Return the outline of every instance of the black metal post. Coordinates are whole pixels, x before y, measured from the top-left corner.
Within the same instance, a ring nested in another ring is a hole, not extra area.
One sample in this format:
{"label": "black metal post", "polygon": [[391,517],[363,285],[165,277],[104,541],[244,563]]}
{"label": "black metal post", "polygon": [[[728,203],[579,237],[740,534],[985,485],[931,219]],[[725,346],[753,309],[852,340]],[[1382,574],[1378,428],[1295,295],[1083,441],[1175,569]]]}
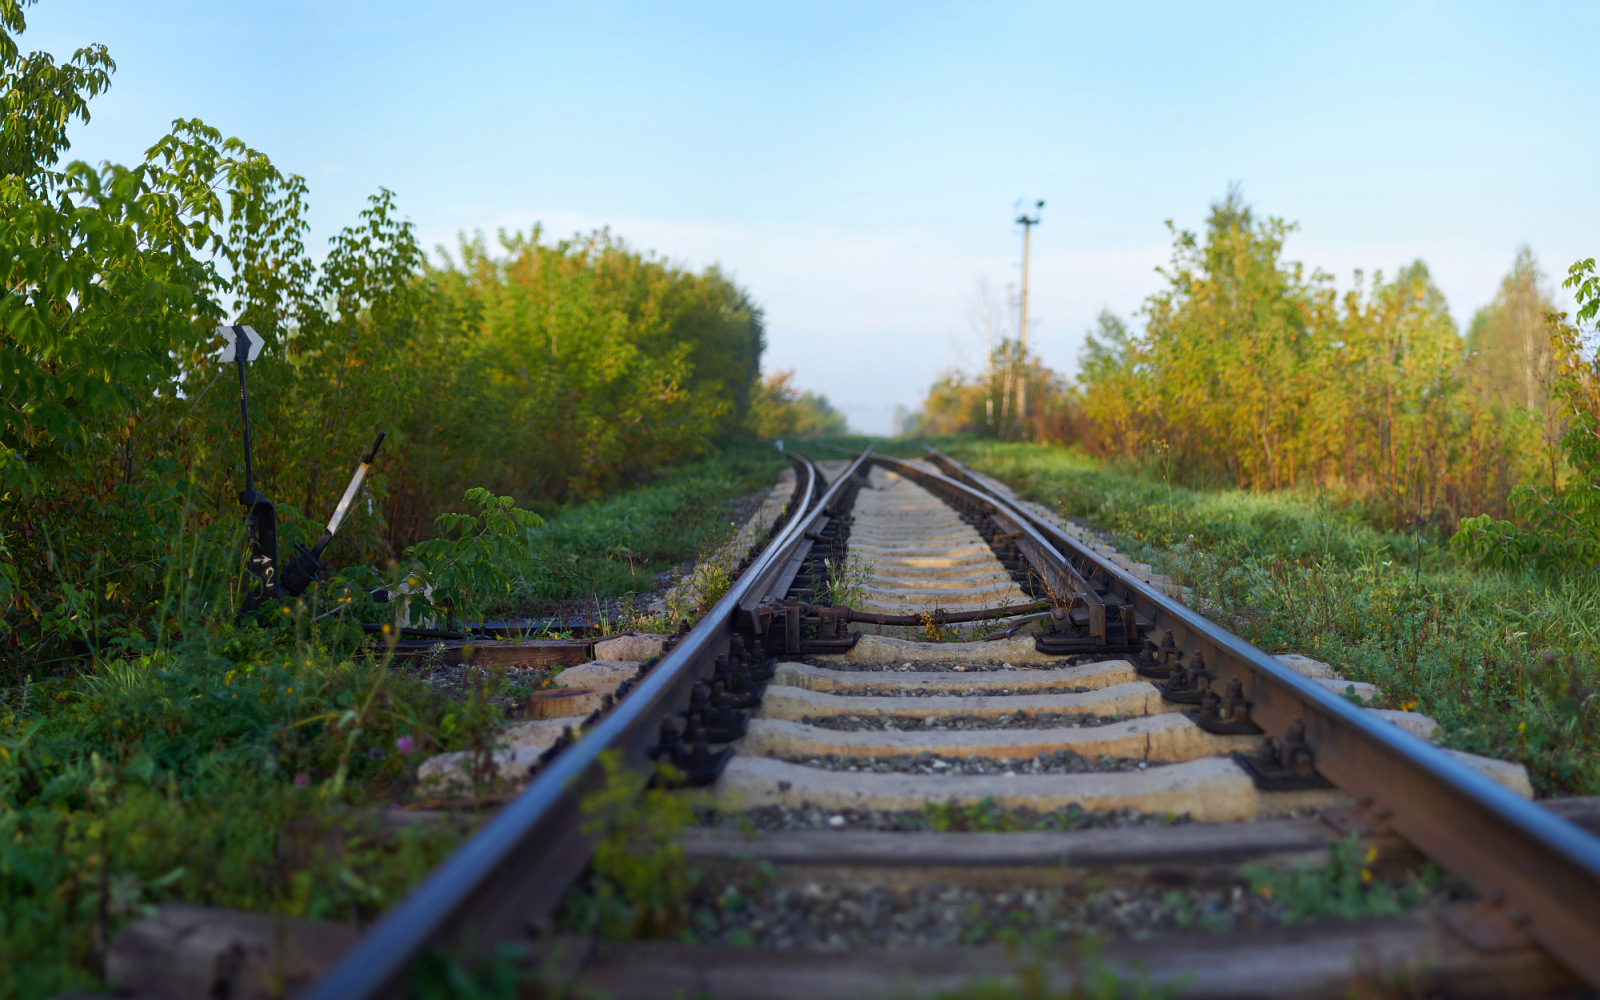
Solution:
{"label": "black metal post", "polygon": [[254,488],[245,371],[248,361],[247,345],[240,326],[233,329],[236,346],[235,359],[238,370],[240,409],[243,432],[246,486],[239,494],[239,503],[247,509],[245,520],[248,529],[250,545],[249,571],[262,582],[247,594],[240,613],[251,613],[269,598],[279,596],[281,592],[278,575],[276,518],[274,502]]}
{"label": "black metal post", "polygon": [[243,432],[244,456],[246,479],[245,493],[253,490],[253,474],[246,388],[245,370],[247,362],[247,350],[245,342],[238,328],[234,327],[236,350],[235,358],[238,372],[240,409]]}

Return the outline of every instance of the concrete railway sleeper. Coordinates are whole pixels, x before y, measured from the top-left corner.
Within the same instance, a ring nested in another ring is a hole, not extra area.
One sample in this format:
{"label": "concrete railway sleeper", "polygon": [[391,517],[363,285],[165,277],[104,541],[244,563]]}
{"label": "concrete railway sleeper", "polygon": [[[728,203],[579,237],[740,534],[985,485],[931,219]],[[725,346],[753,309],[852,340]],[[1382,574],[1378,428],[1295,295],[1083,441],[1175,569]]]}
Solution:
{"label": "concrete railway sleeper", "polygon": [[[833,475],[798,457],[791,509],[718,603],[685,635],[596,645],[597,661],[568,669],[575,683],[551,712],[594,712],[572,734],[570,713],[519,725],[496,762],[531,776],[525,788],[403,903],[364,935],[331,930],[321,953],[344,953],[333,967],[305,965],[310,997],[402,997],[417,960],[430,948],[521,948],[549,976],[614,997],[932,997],[990,979],[1066,993],[1109,978],[1190,997],[1589,996],[1600,984],[1600,844],[1595,801],[1533,804],[1522,768],[1431,746],[1432,719],[1381,708],[1382,693],[1301,656],[1268,656],[1184,606],[1174,585],[1085,541],[1080,532],[937,452],[913,463],[868,452]],[[559,903],[590,857],[579,803],[602,784],[602,751],[643,773],[666,758],[698,786],[700,824],[686,831],[686,861],[701,873],[690,940],[599,942],[563,926]],[[134,925],[133,951],[189,933],[196,915],[177,909]],[[249,928],[267,953],[313,931]]]}

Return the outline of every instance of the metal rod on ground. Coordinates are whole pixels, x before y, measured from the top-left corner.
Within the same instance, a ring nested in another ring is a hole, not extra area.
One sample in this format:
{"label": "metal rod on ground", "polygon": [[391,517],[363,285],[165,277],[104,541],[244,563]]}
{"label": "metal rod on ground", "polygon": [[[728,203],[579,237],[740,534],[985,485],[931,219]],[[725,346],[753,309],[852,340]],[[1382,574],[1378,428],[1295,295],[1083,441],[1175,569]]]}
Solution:
{"label": "metal rod on ground", "polygon": [[313,555],[319,556],[331,541],[346,515],[386,436],[386,432],[380,430],[372,445],[362,458],[344,494],[328,522],[322,534],[312,548]]}

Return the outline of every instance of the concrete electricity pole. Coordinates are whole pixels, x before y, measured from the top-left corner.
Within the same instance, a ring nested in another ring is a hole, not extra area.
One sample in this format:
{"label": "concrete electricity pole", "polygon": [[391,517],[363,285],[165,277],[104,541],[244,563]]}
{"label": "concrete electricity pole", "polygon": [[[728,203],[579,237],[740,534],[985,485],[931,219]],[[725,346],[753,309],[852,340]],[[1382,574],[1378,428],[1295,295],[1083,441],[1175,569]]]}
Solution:
{"label": "concrete electricity pole", "polygon": [[1036,202],[1032,218],[1024,210],[1015,221],[1024,226],[1024,238],[1019,329],[1020,354],[1023,367],[1018,385],[1017,405],[1015,413],[1019,429],[1025,429],[1025,422],[1027,387],[1027,351],[1029,258],[1032,227],[1040,223],[1045,202],[1042,198]]}

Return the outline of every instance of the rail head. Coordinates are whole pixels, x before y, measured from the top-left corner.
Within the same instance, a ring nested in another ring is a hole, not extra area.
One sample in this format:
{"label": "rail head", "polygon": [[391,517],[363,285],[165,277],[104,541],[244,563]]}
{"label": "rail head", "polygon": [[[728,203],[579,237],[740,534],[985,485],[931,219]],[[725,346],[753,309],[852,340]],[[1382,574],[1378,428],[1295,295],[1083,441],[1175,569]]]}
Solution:
{"label": "rail head", "polygon": [[495,941],[524,941],[542,932],[559,899],[582,872],[592,848],[581,832],[581,800],[603,780],[600,754],[619,750],[625,765],[648,770],[661,719],[687,702],[690,685],[709,673],[715,655],[726,647],[737,610],[761,581],[772,578],[771,566],[789,557],[850,476],[857,474],[868,456],[863,454],[823,492],[821,474],[809,459],[791,453],[798,474],[796,496],[815,499],[804,508],[793,510],[781,529],[705,616],[675,644],[613,709],[540,772],[531,783],[368,932],[346,957],[302,996],[307,1000],[405,997],[408,973],[428,946],[467,941],[478,948]]}
{"label": "rail head", "polygon": [[[1440,749],[1380,719],[1279,663],[1275,658],[1132,575],[1045,520],[1017,506],[1007,504],[1052,543],[1052,549],[1082,566],[1089,565],[1160,629],[1172,629],[1181,648],[1198,649],[1218,677],[1240,676],[1254,723],[1281,739],[1293,724],[1302,724],[1318,771],[1355,798],[1367,817],[1390,828],[1465,881],[1499,910],[1512,934],[1526,932],[1590,984],[1600,988],[1600,839],[1452,759]],[[998,492],[955,460],[929,447],[930,456],[949,480],[1003,502]]]}

